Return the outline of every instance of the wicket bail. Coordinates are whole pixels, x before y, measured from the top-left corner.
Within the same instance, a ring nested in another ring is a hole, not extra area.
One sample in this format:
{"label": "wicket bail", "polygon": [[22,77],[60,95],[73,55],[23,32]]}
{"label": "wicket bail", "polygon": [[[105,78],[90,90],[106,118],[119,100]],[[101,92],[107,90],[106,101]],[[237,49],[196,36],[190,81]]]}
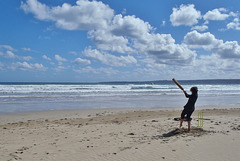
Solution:
{"label": "wicket bail", "polygon": [[198,127],[203,127],[203,112],[199,112],[198,115]]}

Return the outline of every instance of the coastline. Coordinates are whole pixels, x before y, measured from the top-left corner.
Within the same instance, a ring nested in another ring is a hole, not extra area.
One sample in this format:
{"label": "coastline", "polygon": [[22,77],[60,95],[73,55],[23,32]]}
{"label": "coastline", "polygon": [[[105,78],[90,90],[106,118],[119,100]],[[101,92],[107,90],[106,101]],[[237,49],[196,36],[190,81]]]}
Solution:
{"label": "coastline", "polygon": [[[156,108],[152,109],[124,108],[114,109],[67,110],[34,112],[0,115],[0,136],[0,155],[3,160],[75,160],[158,160],[211,160],[229,160],[233,161],[237,160],[240,156],[238,149],[240,142],[239,136],[240,132],[240,106],[233,106],[233,108],[207,109],[196,110],[193,114],[192,129],[188,134],[186,130],[188,124],[184,122],[183,129],[175,130],[179,127],[179,122],[173,119],[180,116],[181,110],[177,109],[165,110]],[[203,111],[203,127],[198,127],[198,113]]]}
{"label": "coastline", "polygon": [[[186,102],[186,98],[180,89],[170,80],[166,81],[137,82],[116,82],[94,83],[40,83],[42,82],[34,83],[0,83],[0,113],[36,111],[49,110],[80,109],[109,108],[163,108],[167,107],[172,108],[181,108]],[[197,86],[199,89],[199,98],[196,104],[197,107],[201,108],[202,106],[215,105],[220,106],[233,104],[240,105],[240,81],[238,80],[178,80],[187,92],[191,92],[188,90],[193,86]]]}

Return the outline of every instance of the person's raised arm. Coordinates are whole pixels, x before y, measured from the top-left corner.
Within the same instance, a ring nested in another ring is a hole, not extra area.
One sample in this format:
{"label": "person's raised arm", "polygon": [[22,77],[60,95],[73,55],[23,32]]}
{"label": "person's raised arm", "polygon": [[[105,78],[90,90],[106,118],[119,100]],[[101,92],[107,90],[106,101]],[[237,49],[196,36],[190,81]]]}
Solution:
{"label": "person's raised arm", "polygon": [[185,95],[185,97],[189,98],[189,96],[185,90],[183,91]]}

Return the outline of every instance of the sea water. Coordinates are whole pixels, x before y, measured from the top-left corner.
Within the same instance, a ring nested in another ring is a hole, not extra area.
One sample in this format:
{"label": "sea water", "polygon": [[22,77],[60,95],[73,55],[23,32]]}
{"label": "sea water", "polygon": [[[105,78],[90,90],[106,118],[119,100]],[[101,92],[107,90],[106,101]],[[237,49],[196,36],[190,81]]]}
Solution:
{"label": "sea water", "polygon": [[[9,112],[21,112],[32,111],[49,110],[72,109],[106,108],[182,108],[187,101],[182,91],[171,81],[154,81],[150,82],[119,82],[97,83],[0,83],[0,113]],[[179,81],[187,92],[187,93],[191,94],[190,89],[193,86],[197,86],[199,90],[199,96],[196,105],[199,109],[204,106],[233,105],[240,105],[240,80],[190,80],[186,81]]]}

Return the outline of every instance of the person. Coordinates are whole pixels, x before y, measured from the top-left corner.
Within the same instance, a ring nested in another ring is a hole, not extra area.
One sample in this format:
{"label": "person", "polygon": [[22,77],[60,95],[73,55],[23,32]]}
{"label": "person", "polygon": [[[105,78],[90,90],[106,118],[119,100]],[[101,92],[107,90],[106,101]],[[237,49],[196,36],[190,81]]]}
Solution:
{"label": "person", "polygon": [[180,127],[181,129],[182,125],[182,124],[184,120],[185,114],[186,116],[186,117],[188,124],[188,131],[190,131],[191,121],[191,116],[195,109],[195,104],[197,100],[198,96],[198,89],[197,87],[193,87],[189,90],[193,93],[190,95],[189,96],[185,90],[183,90],[183,91],[186,97],[187,99],[188,97],[188,101],[184,107],[184,109],[181,114]]}

